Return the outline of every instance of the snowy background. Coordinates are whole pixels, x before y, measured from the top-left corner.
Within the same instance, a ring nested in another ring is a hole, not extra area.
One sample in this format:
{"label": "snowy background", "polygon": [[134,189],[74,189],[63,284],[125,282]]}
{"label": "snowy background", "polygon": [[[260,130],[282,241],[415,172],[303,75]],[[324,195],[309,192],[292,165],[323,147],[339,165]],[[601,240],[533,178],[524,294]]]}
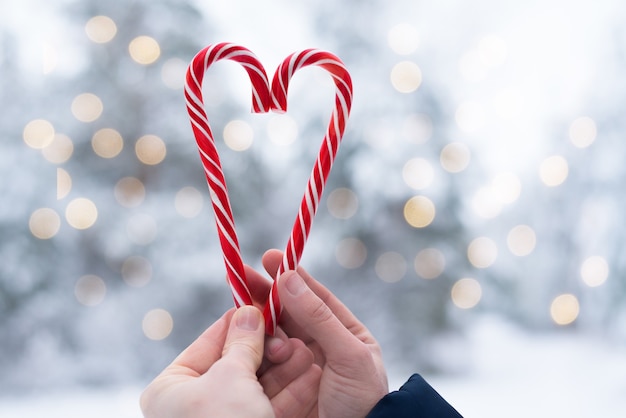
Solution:
{"label": "snowy background", "polygon": [[[288,53],[313,46],[341,56],[352,74],[355,92],[353,113],[301,263],[342,298],[375,334],[382,344],[394,389],[414,370],[421,373],[467,417],[516,416],[622,417],[626,411],[626,253],[624,224],[626,169],[624,58],[626,50],[625,7],[619,1],[409,1],[357,0],[304,2],[270,1],[191,2],[171,0],[54,1],[30,0],[0,3],[0,336],[0,417],[140,416],[136,400],[142,387],[209,324],[231,305],[206,186],[185,110],[182,89],[184,70],[195,53],[211,42],[232,41],[254,50],[270,73]],[[204,89],[208,113],[219,143],[245,261],[257,267],[265,249],[283,246],[328,118],[334,90],[327,74],[307,68],[293,78],[288,115],[251,115],[246,74],[233,64],[221,63],[207,73]]]}

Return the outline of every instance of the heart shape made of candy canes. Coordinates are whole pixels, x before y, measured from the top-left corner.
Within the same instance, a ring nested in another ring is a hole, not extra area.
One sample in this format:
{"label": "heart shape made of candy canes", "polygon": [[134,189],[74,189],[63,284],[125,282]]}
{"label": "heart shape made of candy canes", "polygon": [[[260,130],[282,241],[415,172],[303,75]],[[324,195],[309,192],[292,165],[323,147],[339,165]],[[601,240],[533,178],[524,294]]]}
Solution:
{"label": "heart shape made of candy canes", "polygon": [[271,86],[264,67],[252,52],[244,47],[229,43],[221,43],[207,46],[193,58],[186,75],[185,94],[188,112],[208,183],[228,279],[236,306],[253,303],[246,278],[224,175],[213,136],[204,107],[202,92],[202,80],[207,69],[214,63],[223,59],[235,61],[244,67],[252,84],[252,112],[263,113],[270,111],[286,112],[288,87],[291,78],[297,70],[310,65],[318,66],[330,73],[336,86],[335,105],[317,159],[313,168],[279,268],[264,310],[266,333],[274,335],[281,310],[280,301],[276,285],[278,277],[286,271],[296,269],[300,259],[329,174],[345,129],[352,102],[352,85],[351,78],[343,62],[331,53],[315,49],[308,49],[291,55],[282,62],[275,72]]}

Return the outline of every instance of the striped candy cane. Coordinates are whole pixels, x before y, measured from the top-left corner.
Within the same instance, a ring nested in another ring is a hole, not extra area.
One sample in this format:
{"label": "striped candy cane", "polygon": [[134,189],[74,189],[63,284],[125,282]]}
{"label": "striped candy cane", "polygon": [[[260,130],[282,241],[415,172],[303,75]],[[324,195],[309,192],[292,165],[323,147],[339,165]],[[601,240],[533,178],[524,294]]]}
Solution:
{"label": "striped candy cane", "polygon": [[[221,246],[223,251],[228,280],[236,306],[253,303],[247,283],[225,180],[214,140],[204,108],[201,88],[204,73],[211,64],[222,59],[229,59],[240,63],[248,73],[253,87],[253,112],[259,113],[271,110],[282,112],[287,111],[287,94],[290,79],[298,69],[312,65],[320,66],[331,74],[336,86],[335,107],[317,159],[308,182],[276,279],[285,271],[296,269],[300,259],[329,173],[341,141],[350,110],[352,98],[352,87],[350,75],[340,59],[328,52],[311,49],[290,55],[279,67],[274,77],[270,93],[269,83],[264,68],[255,56],[247,49],[227,42],[209,46],[198,53],[188,68],[185,90],[188,111],[209,186]],[[264,313],[267,334],[274,335],[281,309],[275,280],[272,286]]]}

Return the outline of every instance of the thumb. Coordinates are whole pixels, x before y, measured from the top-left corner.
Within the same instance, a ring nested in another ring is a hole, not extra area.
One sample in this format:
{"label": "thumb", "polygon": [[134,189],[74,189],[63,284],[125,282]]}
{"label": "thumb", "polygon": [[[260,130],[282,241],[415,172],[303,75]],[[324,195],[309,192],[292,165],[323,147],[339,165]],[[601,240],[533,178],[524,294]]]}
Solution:
{"label": "thumb", "polygon": [[261,311],[255,307],[246,305],[237,309],[233,315],[226,338],[222,358],[228,361],[232,361],[244,366],[245,369],[253,373],[260,367],[263,356],[264,348],[264,335],[265,337],[264,323]]}

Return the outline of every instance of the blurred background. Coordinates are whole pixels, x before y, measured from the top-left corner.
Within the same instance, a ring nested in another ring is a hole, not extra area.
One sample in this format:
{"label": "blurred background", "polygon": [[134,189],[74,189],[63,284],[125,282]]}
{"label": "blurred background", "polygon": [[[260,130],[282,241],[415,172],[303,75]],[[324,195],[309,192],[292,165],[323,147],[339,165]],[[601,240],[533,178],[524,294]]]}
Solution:
{"label": "blurred background", "polygon": [[[424,373],[465,416],[540,415],[621,417],[626,409],[626,227],[626,147],[625,132],[626,6],[616,0],[478,1],[354,0],[281,1],[87,0],[3,0],[0,4],[0,346],[0,416],[82,416],[104,411],[105,415],[138,417],[136,395],[176,354],[232,305],[201,163],[187,117],[183,93],[184,73],[192,57],[207,44],[230,41],[254,50],[270,74],[289,53],[311,47],[329,50],[343,59],[354,80],[354,109],[301,263],[332,290],[362,319],[382,344],[393,390],[413,372]],[[251,115],[250,84],[240,65],[223,61],[209,69],[203,82],[206,106],[222,158],[245,262],[259,268],[264,251],[284,247],[332,109],[335,86],[326,72],[311,67],[298,72],[291,83],[288,114]]]}

